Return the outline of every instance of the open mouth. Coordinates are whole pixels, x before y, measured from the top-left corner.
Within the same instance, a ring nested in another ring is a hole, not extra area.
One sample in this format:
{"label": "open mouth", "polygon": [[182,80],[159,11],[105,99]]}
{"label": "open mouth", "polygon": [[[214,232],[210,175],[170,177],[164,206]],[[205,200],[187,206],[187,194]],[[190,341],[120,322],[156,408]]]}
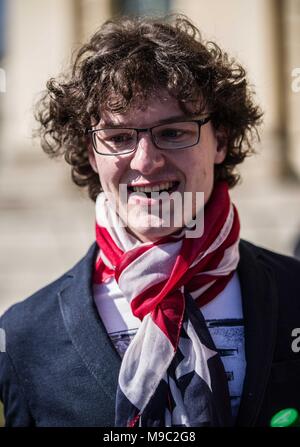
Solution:
{"label": "open mouth", "polygon": [[159,186],[149,187],[142,187],[128,186],[128,193],[131,194],[138,194],[142,193],[144,194],[150,199],[153,197],[157,197],[157,194],[159,194],[163,192],[167,192],[170,194],[176,191],[178,187],[180,182],[179,181],[176,181],[172,182],[166,182],[166,183]]}

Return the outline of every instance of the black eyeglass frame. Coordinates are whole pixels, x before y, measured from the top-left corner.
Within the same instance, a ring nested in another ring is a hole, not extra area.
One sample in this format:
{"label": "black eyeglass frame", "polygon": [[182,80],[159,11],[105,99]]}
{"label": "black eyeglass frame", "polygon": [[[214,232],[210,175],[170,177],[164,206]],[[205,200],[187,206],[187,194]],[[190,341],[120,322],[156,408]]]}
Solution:
{"label": "black eyeglass frame", "polygon": [[[139,139],[139,134],[142,132],[149,132],[151,137],[152,142],[157,149],[162,150],[171,151],[175,151],[192,147],[198,144],[200,140],[201,127],[210,121],[212,117],[209,115],[206,117],[201,119],[189,120],[185,120],[172,121],[168,123],[159,124],[148,128],[120,127],[121,128],[116,127],[91,129],[87,129],[86,133],[91,135],[92,145],[93,143],[93,148],[97,154],[107,156],[113,156],[124,155],[132,153],[136,150]],[[166,125],[171,124],[180,123],[184,122],[188,122],[189,123],[194,122],[198,124],[198,136],[197,140],[194,144],[176,149],[164,148],[159,147],[156,142],[152,132],[155,128]],[[96,146],[93,135],[98,131],[105,130],[114,130],[112,129],[134,130],[136,133],[136,143],[134,148],[125,152],[111,153],[107,153],[99,152],[96,148]]]}

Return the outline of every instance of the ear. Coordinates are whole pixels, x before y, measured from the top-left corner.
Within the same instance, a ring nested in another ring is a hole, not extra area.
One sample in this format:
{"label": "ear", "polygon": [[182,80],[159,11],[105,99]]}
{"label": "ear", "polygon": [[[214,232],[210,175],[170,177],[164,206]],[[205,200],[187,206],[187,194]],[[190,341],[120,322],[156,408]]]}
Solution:
{"label": "ear", "polygon": [[219,128],[219,129],[215,131],[216,140],[217,144],[215,156],[215,164],[219,164],[223,162],[226,156],[228,147],[228,134],[225,128]]}
{"label": "ear", "polygon": [[91,144],[89,144],[88,147],[88,156],[89,162],[93,170],[97,173],[98,173],[97,165],[95,155],[93,148]]}

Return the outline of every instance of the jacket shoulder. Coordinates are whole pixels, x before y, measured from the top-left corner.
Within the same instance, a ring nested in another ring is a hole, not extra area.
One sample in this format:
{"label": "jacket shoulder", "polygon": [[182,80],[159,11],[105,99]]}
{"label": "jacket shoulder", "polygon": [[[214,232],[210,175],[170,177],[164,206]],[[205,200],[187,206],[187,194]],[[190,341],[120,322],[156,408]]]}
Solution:
{"label": "jacket shoulder", "polygon": [[298,327],[299,323],[299,307],[300,285],[300,261],[293,257],[277,253],[262,247],[253,244],[246,241],[240,241],[240,254],[244,264],[243,273],[247,276],[247,268],[251,268],[251,264],[255,264],[259,271],[263,271],[268,274],[274,288],[278,297],[279,311],[279,316],[281,320],[285,320],[286,325],[289,319],[292,323],[293,327]]}
{"label": "jacket shoulder", "polygon": [[44,326],[49,326],[49,320],[59,311],[58,294],[67,286],[81,266],[89,261],[95,250],[95,243],[90,248],[87,254],[70,269],[55,280],[37,291],[27,298],[11,306],[0,318],[0,327],[11,336],[8,338],[17,342],[16,338],[24,337],[28,336],[38,329],[42,329]]}
{"label": "jacket shoulder", "polygon": [[254,244],[249,242],[245,240],[240,240],[240,248],[241,254],[246,252],[250,253],[260,261],[271,268],[276,272],[290,276],[290,275],[294,276],[296,272],[300,276],[300,260],[290,256],[278,253]]}
{"label": "jacket shoulder", "polygon": [[58,292],[64,287],[64,283],[67,283],[68,279],[70,276],[67,272],[54,281],[37,291],[33,294],[25,299],[9,307],[1,317],[0,320],[0,327],[6,330],[12,328],[14,333],[27,325],[32,326],[35,321],[39,321],[43,314],[47,313],[56,300],[55,299]]}

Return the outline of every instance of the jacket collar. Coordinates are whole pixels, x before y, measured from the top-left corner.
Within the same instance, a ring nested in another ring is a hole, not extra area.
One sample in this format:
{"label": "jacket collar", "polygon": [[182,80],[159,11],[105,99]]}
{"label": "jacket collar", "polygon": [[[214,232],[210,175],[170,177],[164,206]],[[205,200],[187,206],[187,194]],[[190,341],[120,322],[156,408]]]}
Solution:
{"label": "jacket collar", "polygon": [[[277,306],[278,301],[273,273],[263,261],[259,248],[241,239],[240,244],[240,261],[237,269],[241,287],[245,328],[245,349],[247,366],[242,397],[237,420],[237,426],[245,426],[254,425],[260,409],[271,367],[276,334]],[[115,398],[121,360],[112,343],[99,316],[93,299],[92,286],[92,277],[93,267],[97,252],[97,244],[93,243],[85,257],[66,274],[68,280],[64,283],[64,287],[59,293],[59,302],[65,325],[75,347],[87,368],[97,381],[102,390],[102,398],[107,412],[114,414]]]}
{"label": "jacket collar", "polygon": [[240,255],[240,261],[237,270],[240,282],[242,298],[245,329],[245,352],[247,365],[242,397],[237,420],[237,426],[250,426],[255,425],[262,403],[271,368],[275,344],[278,313],[278,298],[275,283],[274,273],[264,261],[263,253],[261,249],[245,241],[241,240],[239,245]]}
{"label": "jacket collar", "polygon": [[67,273],[67,280],[64,284],[64,288],[59,293],[59,303],[65,326],[68,333],[76,350],[89,371],[97,381],[101,389],[99,393],[99,402],[100,408],[105,408],[105,412],[112,415],[114,421],[114,417],[115,397],[117,388],[118,376],[121,360],[112,343],[99,316],[93,299],[92,286],[92,278],[93,268],[97,252],[97,246],[95,242],[90,248],[85,257]]}

